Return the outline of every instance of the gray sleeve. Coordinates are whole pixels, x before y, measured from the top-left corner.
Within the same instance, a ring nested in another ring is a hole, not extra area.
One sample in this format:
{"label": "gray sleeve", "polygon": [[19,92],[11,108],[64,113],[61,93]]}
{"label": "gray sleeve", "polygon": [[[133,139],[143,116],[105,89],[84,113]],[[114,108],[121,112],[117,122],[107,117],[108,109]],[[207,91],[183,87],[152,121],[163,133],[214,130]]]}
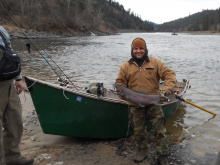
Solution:
{"label": "gray sleeve", "polygon": [[5,49],[12,49],[10,40],[10,36],[6,30],[1,26],[0,27],[0,37],[1,35],[0,44],[1,44],[1,39],[3,41],[4,45],[2,45]]}
{"label": "gray sleeve", "polygon": [[3,53],[1,49],[0,50],[0,62],[2,58],[3,57]]}
{"label": "gray sleeve", "polygon": [[0,37],[0,48],[5,48],[5,44],[1,36]]}
{"label": "gray sleeve", "polygon": [[22,79],[22,75],[20,74],[14,78],[17,82],[18,81]]}

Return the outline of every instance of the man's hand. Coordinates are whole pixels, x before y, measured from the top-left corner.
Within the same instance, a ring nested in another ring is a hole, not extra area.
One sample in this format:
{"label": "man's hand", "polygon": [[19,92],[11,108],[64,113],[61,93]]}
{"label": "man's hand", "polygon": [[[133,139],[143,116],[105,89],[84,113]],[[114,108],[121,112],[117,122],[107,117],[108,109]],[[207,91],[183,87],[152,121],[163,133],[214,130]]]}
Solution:
{"label": "man's hand", "polygon": [[161,91],[160,92],[160,100],[163,104],[163,102],[167,102],[170,94],[169,92],[163,90]]}
{"label": "man's hand", "polygon": [[23,84],[22,80],[18,80],[20,81],[15,81],[15,86],[18,91],[18,95],[19,94],[23,91]]}

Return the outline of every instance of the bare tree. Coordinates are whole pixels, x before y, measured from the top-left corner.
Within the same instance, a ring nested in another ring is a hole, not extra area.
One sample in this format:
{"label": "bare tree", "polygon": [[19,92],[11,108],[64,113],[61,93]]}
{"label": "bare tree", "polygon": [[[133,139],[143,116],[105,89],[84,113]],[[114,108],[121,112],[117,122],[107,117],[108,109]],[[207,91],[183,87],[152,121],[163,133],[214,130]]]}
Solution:
{"label": "bare tree", "polygon": [[78,8],[79,0],[74,0],[74,6],[75,16],[75,20],[79,19],[78,18]]}
{"label": "bare tree", "polygon": [[27,10],[28,24],[30,29],[33,29],[34,23],[37,22],[37,5],[39,0],[26,0],[27,6]]}
{"label": "bare tree", "polygon": [[41,6],[41,2],[39,1],[36,7],[37,7],[37,28],[35,29],[39,30],[39,28],[41,25],[41,8],[42,10]]}
{"label": "bare tree", "polygon": [[83,19],[86,23],[88,26],[88,24],[92,24],[94,20],[94,15],[93,14],[94,10],[92,4],[93,6],[94,1],[90,0],[86,0],[85,3],[85,11],[83,13]]}
{"label": "bare tree", "polygon": [[57,7],[56,8],[57,5],[55,0],[52,0],[49,5],[48,7],[50,10],[50,18],[49,16],[50,22],[50,27],[53,27],[57,25],[56,23],[58,20],[57,19],[57,15],[58,11],[56,11]]}
{"label": "bare tree", "polygon": [[96,18],[94,24],[95,22],[95,28],[98,29],[99,29],[99,27],[101,23],[102,17],[102,13],[101,8],[97,10],[96,13]]}
{"label": "bare tree", "polygon": [[90,13],[92,9],[92,0],[87,0],[85,1],[86,11]]}
{"label": "bare tree", "polygon": [[70,4],[71,0],[67,0],[67,16],[69,16],[70,8]]}
{"label": "bare tree", "polygon": [[26,0],[20,0],[21,10],[20,23],[20,27],[24,28],[23,27],[24,15],[25,1]]}

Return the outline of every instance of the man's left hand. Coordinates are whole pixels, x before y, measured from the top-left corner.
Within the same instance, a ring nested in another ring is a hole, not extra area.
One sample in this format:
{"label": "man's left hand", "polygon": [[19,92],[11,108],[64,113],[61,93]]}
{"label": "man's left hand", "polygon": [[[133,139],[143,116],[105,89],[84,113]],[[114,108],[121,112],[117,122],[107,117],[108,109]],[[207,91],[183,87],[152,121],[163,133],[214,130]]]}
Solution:
{"label": "man's left hand", "polygon": [[163,102],[167,102],[169,98],[170,93],[166,91],[162,90],[161,92],[160,90],[160,101]]}
{"label": "man's left hand", "polygon": [[20,81],[15,81],[15,86],[18,91],[18,95],[19,94],[23,91],[23,84],[22,80],[18,80]]}

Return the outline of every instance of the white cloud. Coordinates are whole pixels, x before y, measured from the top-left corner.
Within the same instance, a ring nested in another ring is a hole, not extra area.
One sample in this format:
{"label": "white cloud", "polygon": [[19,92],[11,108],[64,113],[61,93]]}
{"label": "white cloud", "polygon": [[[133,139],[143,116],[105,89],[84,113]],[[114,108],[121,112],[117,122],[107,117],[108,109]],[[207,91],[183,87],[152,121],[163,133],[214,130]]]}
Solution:
{"label": "white cloud", "polygon": [[189,14],[193,14],[199,12],[200,12],[204,9],[216,9],[220,7],[220,1],[218,0],[115,0],[124,6],[125,10],[128,10],[129,8],[135,13],[142,16],[141,17],[142,19],[152,21],[156,23],[162,23],[185,17],[189,15]]}

